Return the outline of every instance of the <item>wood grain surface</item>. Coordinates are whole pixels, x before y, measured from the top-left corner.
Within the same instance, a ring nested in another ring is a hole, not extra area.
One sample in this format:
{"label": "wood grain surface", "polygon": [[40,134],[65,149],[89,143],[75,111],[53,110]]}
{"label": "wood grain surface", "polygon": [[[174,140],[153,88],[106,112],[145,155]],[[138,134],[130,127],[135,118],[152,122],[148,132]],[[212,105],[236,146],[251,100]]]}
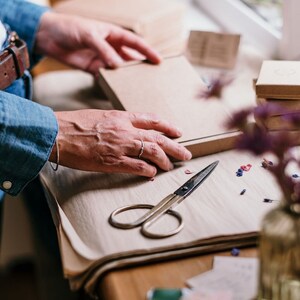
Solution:
{"label": "wood grain surface", "polygon": [[[230,251],[226,251],[222,252],[212,253],[204,255],[173,260],[168,262],[164,262],[132,268],[128,268],[108,273],[99,283],[98,292],[101,300],[122,300],[126,299],[135,300],[142,300],[146,299],[147,291],[154,287],[167,288],[177,288],[186,287],[185,282],[187,279],[209,270],[212,268],[213,257],[216,255],[230,255]],[[245,257],[255,257],[259,254],[256,247],[241,249],[240,256]]]}

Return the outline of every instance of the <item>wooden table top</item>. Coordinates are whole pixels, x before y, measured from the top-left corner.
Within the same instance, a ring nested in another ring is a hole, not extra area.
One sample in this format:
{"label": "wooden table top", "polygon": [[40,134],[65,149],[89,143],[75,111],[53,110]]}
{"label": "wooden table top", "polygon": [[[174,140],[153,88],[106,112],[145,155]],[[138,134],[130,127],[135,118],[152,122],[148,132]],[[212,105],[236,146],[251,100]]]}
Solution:
{"label": "wooden table top", "polygon": [[[135,300],[142,300],[146,299],[147,291],[153,288],[177,288],[186,287],[185,281],[190,278],[211,269],[214,256],[219,255],[230,256],[231,254],[229,249],[228,251],[213,253],[173,260],[171,261],[156,263],[114,271],[107,274],[99,284],[98,292],[101,300],[122,300],[126,299]],[[253,247],[254,248],[246,248],[241,250],[239,255],[243,257],[256,257],[258,254],[257,248]]]}

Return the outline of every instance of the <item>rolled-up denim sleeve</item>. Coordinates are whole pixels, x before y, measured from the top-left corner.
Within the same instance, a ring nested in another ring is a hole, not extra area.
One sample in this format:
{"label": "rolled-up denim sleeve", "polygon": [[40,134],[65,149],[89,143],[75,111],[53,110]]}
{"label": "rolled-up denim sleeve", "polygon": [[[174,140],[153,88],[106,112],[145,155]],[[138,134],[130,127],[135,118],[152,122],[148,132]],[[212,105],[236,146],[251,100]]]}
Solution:
{"label": "rolled-up denim sleeve", "polygon": [[4,23],[8,24],[12,30],[16,31],[18,34],[27,44],[31,58],[31,62],[34,63],[40,58],[34,55],[33,51],[36,34],[39,27],[41,17],[43,13],[49,10],[49,8],[44,6],[37,5],[24,0],[0,0],[0,19]]}
{"label": "rolled-up denim sleeve", "polygon": [[58,125],[55,115],[51,109],[25,99],[0,91],[0,189],[12,195],[18,194],[30,181],[36,177],[49,158],[50,154],[58,132]]}

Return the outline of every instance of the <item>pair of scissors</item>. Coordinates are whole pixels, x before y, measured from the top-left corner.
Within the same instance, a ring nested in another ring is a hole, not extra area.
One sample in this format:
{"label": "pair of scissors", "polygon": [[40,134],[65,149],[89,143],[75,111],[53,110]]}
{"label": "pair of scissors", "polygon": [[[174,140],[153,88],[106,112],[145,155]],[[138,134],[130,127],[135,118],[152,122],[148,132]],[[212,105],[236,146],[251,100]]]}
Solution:
{"label": "pair of scissors", "polygon": [[[139,204],[129,205],[122,207],[118,208],[112,212],[109,218],[109,223],[114,227],[122,229],[129,229],[141,226],[141,233],[145,236],[151,238],[163,238],[171,236],[176,234],[181,231],[184,226],[183,220],[180,214],[172,209],[179,204],[197,188],[202,184],[207,177],[211,174],[218,164],[219,161],[215,161],[199,172],[182,185],[182,186],[173,193],[169,195],[160,201],[157,205],[143,204]],[[163,214],[168,214],[177,219],[179,223],[178,227],[173,230],[166,233],[155,233],[148,230]],[[117,221],[115,217],[120,214],[126,211],[136,209],[149,209],[149,211],[141,217],[135,221],[130,223],[122,223]]]}

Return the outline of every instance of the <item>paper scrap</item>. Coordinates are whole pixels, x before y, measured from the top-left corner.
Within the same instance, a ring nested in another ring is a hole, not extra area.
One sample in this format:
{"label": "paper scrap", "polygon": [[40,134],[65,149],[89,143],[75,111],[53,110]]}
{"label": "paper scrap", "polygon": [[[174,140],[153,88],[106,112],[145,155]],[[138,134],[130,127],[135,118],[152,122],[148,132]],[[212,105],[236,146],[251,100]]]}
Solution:
{"label": "paper scrap", "polygon": [[185,296],[183,296],[181,300],[200,300],[198,299],[205,300],[221,300],[219,299],[226,300],[233,300],[232,295],[233,294],[229,291],[208,291],[203,289],[199,290],[192,290]]}
{"label": "paper scrap", "polygon": [[231,291],[233,300],[244,300],[255,299],[257,293],[258,283],[258,259],[256,258],[230,257],[224,256],[215,256],[214,261],[213,270],[205,272],[187,280],[187,285],[195,290],[202,289],[209,291]]}

